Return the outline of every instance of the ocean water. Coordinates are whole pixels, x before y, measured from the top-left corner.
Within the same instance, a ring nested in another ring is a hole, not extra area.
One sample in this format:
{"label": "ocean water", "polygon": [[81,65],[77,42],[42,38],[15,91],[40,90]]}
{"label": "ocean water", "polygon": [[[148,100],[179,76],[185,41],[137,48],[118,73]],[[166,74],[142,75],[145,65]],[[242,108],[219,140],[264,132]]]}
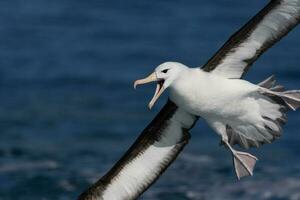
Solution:
{"label": "ocean water", "polygon": [[[205,63],[227,38],[268,2],[256,0],[245,1],[225,0],[204,1],[192,0],[187,1],[173,0],[156,1],[136,0],[129,1],[111,0],[70,1],[66,0],[12,0],[0,1],[0,200],[72,200],[107,171],[116,162],[163,105],[166,100],[166,94],[151,112],[147,110],[147,104],[154,93],[154,85],[146,86],[134,91],[132,85],[133,81],[150,73],[158,64],[169,60],[182,62],[194,68]],[[219,138],[200,120],[191,132],[192,138],[180,156],[166,172],[140,199],[147,200],[190,200],[247,199],[300,200],[300,112],[289,113],[289,121],[285,127],[283,136],[273,143],[252,151],[259,159],[255,172],[255,176],[237,181],[233,172],[231,156],[224,148],[219,146]],[[300,88],[300,31],[299,26],[258,60],[245,78],[252,82],[259,82],[272,74],[276,75],[280,83],[291,89]]]}

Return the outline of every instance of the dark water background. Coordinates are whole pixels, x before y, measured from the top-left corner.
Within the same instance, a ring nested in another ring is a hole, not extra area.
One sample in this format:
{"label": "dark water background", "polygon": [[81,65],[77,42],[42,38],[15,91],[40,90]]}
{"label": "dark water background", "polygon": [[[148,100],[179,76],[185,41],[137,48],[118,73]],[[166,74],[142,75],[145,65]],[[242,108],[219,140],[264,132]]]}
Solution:
{"label": "dark water background", "polygon": [[[132,81],[149,73],[160,63],[171,60],[182,62],[193,67],[204,64],[226,39],[264,5],[267,1],[252,0],[248,1],[224,0],[153,1],[139,0],[126,1],[118,0],[89,0],[85,1],[73,0],[10,0],[0,2],[0,199],[27,200],[72,200],[113,165],[154,116],[165,101],[166,95],[151,113],[146,107],[154,91],[153,85],[134,91],[132,87]],[[254,152],[260,160],[255,171],[255,176],[238,182],[233,172],[230,154],[218,145],[219,139],[201,120],[194,129],[190,143],[181,155],[160,180],[147,191],[141,199],[145,200],[260,199],[300,200],[300,122],[300,113],[289,113],[289,121],[285,128],[285,132],[281,139]],[[276,74],[279,81],[289,88],[300,88],[300,29],[296,28],[278,44],[264,55],[254,66],[246,78],[253,82],[258,82],[272,74]]]}

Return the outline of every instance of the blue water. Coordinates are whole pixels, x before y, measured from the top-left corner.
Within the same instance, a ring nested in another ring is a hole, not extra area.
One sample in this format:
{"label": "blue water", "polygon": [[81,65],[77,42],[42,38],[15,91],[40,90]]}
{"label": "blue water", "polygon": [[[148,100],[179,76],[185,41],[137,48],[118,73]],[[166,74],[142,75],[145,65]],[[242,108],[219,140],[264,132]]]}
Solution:
{"label": "blue water", "polygon": [[[182,62],[192,67],[201,66],[221,46],[226,39],[264,5],[267,1],[252,0],[248,1],[225,0],[203,1],[194,0],[186,1],[173,0],[157,1],[135,0],[130,1],[110,0],[69,1],[65,0],[12,0],[0,2],[0,199],[27,200],[72,200],[89,185],[99,178],[115,163],[153,117],[167,99],[165,95],[151,112],[146,107],[154,91],[153,85],[133,91],[132,81],[149,73],[160,63],[171,60]],[[219,139],[201,120],[192,131],[192,139],[181,155],[156,184],[147,191],[141,199],[146,200],[164,200],[275,199],[300,199],[300,132],[300,112],[289,114],[289,121],[285,128],[285,132],[281,139],[252,152],[260,159],[253,177],[237,182],[232,169],[231,156],[223,147],[218,147]],[[300,29],[296,28],[285,38],[262,57],[254,66],[246,78],[253,82],[258,82],[272,74],[276,74],[279,81],[289,88],[300,88]]]}

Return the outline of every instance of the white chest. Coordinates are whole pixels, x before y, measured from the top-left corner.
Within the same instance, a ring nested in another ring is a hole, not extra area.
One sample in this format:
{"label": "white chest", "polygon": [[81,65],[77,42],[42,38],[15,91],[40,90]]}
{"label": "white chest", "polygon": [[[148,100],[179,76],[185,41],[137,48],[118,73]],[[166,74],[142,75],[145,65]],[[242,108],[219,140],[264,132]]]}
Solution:
{"label": "white chest", "polygon": [[246,81],[240,80],[227,79],[222,77],[212,75],[203,71],[195,69],[185,73],[178,79],[174,83],[170,89],[170,96],[171,100],[175,102],[178,106],[191,113],[195,115],[201,116],[210,115],[220,115],[233,114],[240,111],[236,108],[243,99],[246,99],[249,94],[257,89],[257,86],[250,83]]}

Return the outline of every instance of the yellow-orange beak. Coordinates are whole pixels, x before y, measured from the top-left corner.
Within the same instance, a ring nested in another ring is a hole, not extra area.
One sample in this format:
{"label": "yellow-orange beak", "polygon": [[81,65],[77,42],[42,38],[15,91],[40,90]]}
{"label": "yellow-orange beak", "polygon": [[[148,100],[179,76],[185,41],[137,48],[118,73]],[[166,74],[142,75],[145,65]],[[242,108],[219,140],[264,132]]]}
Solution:
{"label": "yellow-orange beak", "polygon": [[137,80],[134,83],[134,88],[137,89],[135,88],[139,85],[148,83],[153,82],[157,82],[157,85],[155,93],[153,97],[148,106],[150,110],[152,108],[155,103],[164,91],[166,89],[163,86],[163,81],[160,81],[157,77],[155,72],[153,73],[147,77],[143,79]]}

